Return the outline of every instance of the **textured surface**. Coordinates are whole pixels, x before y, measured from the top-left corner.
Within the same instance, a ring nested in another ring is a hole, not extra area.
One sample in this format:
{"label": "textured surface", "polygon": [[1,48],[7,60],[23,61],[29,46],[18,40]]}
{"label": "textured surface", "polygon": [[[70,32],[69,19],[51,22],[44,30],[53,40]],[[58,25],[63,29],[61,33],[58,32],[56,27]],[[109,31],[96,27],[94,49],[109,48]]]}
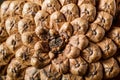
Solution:
{"label": "textured surface", "polygon": [[120,66],[120,22],[119,24],[120,18],[120,0],[11,0],[3,1],[1,0],[0,3],[2,3],[0,9],[0,80],[58,80],[119,80]]}

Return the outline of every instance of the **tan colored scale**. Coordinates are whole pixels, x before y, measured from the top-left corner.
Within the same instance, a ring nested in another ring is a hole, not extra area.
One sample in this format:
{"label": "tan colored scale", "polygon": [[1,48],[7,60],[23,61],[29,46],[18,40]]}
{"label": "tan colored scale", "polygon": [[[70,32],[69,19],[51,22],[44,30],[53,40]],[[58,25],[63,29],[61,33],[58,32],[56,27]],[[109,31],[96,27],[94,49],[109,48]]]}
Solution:
{"label": "tan colored scale", "polygon": [[89,42],[86,36],[84,35],[75,35],[71,37],[69,43],[74,46],[80,49],[81,50],[82,50],[88,46]]}
{"label": "tan colored scale", "polygon": [[17,27],[18,27],[18,31],[21,35],[26,32],[30,32],[35,30],[36,27],[34,22],[33,19],[24,18],[24,19],[19,20]]}
{"label": "tan colored scale", "polygon": [[88,74],[85,76],[85,80],[101,80],[103,77],[103,67],[101,63],[99,62],[95,62],[97,63],[93,63],[89,64]]}
{"label": "tan colored scale", "polygon": [[87,62],[81,57],[78,57],[74,59],[69,59],[70,65],[70,71],[72,74],[81,76],[85,75],[86,71],[87,73],[88,66]]}
{"label": "tan colored scale", "polygon": [[90,39],[88,40],[92,41],[96,43],[100,41],[104,38],[105,34],[105,30],[100,26],[97,24],[93,23],[91,24],[90,24],[88,32],[87,31],[86,36]]}
{"label": "tan colored scale", "polygon": [[87,47],[82,51],[81,55],[88,63],[92,63],[98,61],[100,58],[101,60],[102,54],[102,53],[99,47],[97,47],[99,46],[95,44],[90,42],[88,46],[89,47]]}
{"label": "tan colored scale", "polygon": [[67,21],[69,22],[73,20],[74,20],[74,19],[79,17],[79,12],[80,14],[78,6],[72,3],[71,3],[69,4],[68,4],[62,7],[60,11],[61,12],[65,15]]}
{"label": "tan colored scale", "polygon": [[79,56],[80,54],[80,49],[70,44],[67,44],[64,51],[64,55],[68,58],[75,58]]}
{"label": "tan colored scale", "polygon": [[94,6],[91,4],[83,4],[79,6],[80,10],[80,17],[84,18],[90,22],[93,22],[95,20],[96,14],[96,10],[95,6]]}
{"label": "tan colored scale", "polygon": [[100,13],[99,11],[96,18],[97,19],[93,22],[99,25],[105,29],[106,31],[110,30],[112,23],[113,19],[112,15],[109,14],[109,13],[102,11]]}
{"label": "tan colored scale", "polygon": [[73,25],[74,34],[85,34],[87,32],[89,25],[88,26],[88,21],[85,19],[81,18],[78,18],[74,19],[72,22],[71,20],[72,27]]}
{"label": "tan colored scale", "polygon": [[117,47],[115,43],[110,39],[105,37],[102,41],[98,43],[99,48],[100,47],[103,54],[102,57],[105,58],[109,58],[115,54],[117,50]]}

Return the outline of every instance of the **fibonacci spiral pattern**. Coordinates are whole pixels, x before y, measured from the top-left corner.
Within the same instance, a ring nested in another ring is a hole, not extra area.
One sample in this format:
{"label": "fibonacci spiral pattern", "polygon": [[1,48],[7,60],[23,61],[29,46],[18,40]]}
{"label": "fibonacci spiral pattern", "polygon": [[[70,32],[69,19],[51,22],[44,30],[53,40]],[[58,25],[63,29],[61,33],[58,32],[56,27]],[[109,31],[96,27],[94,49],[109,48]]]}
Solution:
{"label": "fibonacci spiral pattern", "polygon": [[8,0],[2,2],[0,9],[0,80],[106,80],[115,79],[115,77],[119,75],[120,71],[120,22],[119,24],[120,18],[120,0]]}

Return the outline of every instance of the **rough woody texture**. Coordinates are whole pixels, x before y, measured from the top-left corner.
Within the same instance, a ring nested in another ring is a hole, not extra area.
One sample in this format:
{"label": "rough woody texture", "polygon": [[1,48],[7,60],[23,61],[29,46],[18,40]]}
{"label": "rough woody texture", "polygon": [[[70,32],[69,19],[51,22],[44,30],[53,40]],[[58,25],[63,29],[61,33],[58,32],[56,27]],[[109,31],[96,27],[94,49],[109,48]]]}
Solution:
{"label": "rough woody texture", "polygon": [[119,80],[120,76],[119,77],[120,71],[120,0],[5,0],[0,4],[0,80]]}

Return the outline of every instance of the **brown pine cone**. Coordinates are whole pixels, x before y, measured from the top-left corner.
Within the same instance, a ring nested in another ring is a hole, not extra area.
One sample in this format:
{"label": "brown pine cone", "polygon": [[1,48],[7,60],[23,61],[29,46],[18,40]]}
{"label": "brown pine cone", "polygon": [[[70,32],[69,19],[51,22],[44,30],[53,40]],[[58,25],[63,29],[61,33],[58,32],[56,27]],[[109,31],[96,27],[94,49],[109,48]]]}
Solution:
{"label": "brown pine cone", "polygon": [[0,80],[119,80],[120,68],[119,69],[120,63],[120,42],[119,38],[120,28],[119,30],[120,24],[120,0],[0,0],[1,4],[0,5]]}

